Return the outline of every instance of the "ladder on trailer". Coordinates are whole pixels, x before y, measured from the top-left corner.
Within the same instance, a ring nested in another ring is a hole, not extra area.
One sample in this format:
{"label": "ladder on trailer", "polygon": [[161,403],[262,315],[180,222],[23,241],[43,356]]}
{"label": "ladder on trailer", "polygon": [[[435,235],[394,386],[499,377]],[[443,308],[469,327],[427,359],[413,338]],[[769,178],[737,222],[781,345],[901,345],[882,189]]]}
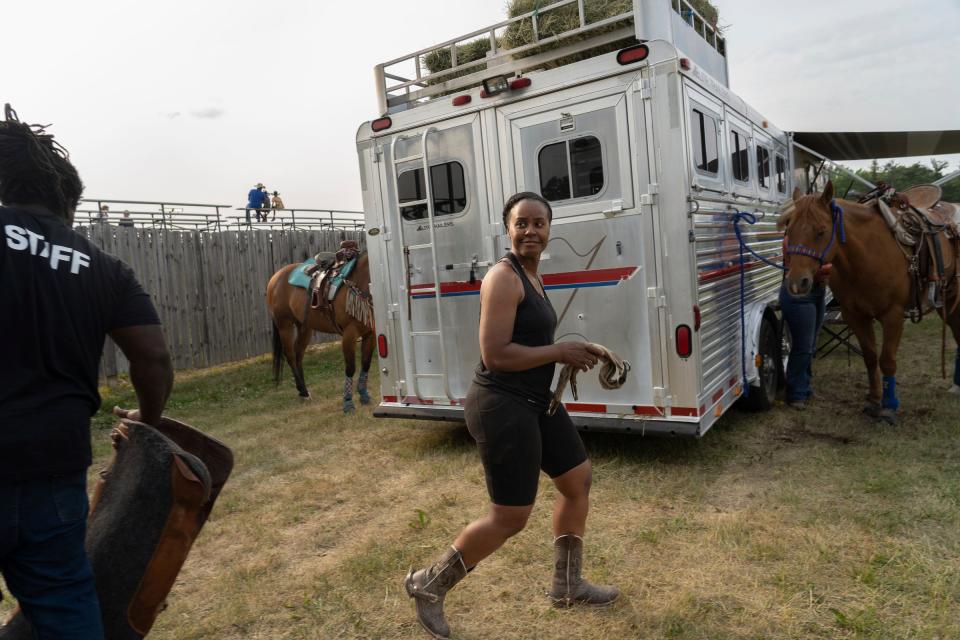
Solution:
{"label": "ladder on trailer", "polygon": [[[420,136],[420,153],[400,158],[396,158],[396,146],[399,141],[409,139],[401,136],[394,137],[390,144],[388,169],[391,173],[391,179],[394,194],[397,199],[397,235],[403,252],[408,284],[411,265],[409,257],[412,252],[429,250],[431,255],[434,301],[437,324],[435,329],[413,331],[412,324],[412,311],[413,293],[408,285],[405,292],[406,297],[408,330],[404,332],[405,354],[412,373],[412,383],[414,394],[419,399],[425,400],[457,402],[450,389],[446,344],[444,337],[441,301],[441,281],[436,248],[435,213],[432,195],[432,186],[427,144],[430,134],[437,130],[433,127],[428,127]],[[398,163],[420,161],[424,178],[425,199],[403,202],[404,207],[426,205],[429,242],[408,245],[404,236],[404,227],[399,198],[399,175],[396,167]],[[417,370],[417,353],[414,347],[418,338],[434,338],[439,342],[441,361],[441,373],[422,373]],[[421,393],[419,382],[422,379],[441,379],[445,396],[427,396]]]}

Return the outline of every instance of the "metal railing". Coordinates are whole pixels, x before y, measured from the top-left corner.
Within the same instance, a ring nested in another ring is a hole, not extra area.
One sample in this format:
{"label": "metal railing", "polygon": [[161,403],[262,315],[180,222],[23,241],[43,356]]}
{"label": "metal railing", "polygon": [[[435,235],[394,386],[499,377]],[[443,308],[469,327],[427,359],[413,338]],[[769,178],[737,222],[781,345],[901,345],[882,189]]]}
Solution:
{"label": "metal railing", "polygon": [[[256,229],[334,229],[363,230],[365,222],[363,212],[326,209],[278,209],[266,208],[259,211],[265,211],[269,219],[265,221],[258,220],[257,210],[232,205],[84,198],[74,217],[74,225],[106,224],[119,227],[191,231],[214,231]],[[230,215],[231,210],[242,213]]]}

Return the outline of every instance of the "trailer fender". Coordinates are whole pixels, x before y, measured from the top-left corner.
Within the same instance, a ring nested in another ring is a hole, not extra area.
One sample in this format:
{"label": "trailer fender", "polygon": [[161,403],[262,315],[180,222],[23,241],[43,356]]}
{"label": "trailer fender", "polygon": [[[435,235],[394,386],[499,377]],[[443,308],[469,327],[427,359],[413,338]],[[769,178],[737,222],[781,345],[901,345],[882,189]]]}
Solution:
{"label": "trailer fender", "polygon": [[751,384],[758,381],[758,373],[756,363],[756,356],[759,351],[759,342],[761,326],[765,317],[769,317],[779,332],[779,323],[772,304],[766,301],[759,301],[748,304],[744,311],[745,342],[746,346],[745,353],[746,377]]}

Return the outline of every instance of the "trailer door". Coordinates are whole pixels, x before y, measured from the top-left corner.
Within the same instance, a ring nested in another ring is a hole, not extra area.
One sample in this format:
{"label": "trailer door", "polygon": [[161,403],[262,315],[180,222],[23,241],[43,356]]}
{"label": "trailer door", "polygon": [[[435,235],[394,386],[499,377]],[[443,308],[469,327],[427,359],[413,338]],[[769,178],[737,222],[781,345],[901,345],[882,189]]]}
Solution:
{"label": "trailer door", "polygon": [[492,244],[485,236],[486,183],[484,175],[479,115],[475,114],[398,134],[382,142],[382,183],[386,196],[386,216],[390,221],[390,266],[396,286],[392,292],[393,319],[402,343],[404,375],[400,385],[405,398],[410,402],[425,401],[437,404],[458,404],[465,396],[474,368],[479,360],[478,328],[480,280],[492,262]]}
{"label": "trailer door", "polygon": [[653,225],[649,197],[650,187],[644,110],[631,101],[632,90],[628,84],[600,97],[579,86],[538,101],[498,108],[501,137],[501,162],[505,168],[504,193],[527,190],[539,193],[551,202],[554,214],[550,243],[540,262],[547,292],[558,315],[557,340],[587,340],[605,345],[632,363],[632,369],[625,386],[617,390],[602,390],[595,375],[580,377],[578,402],[565,395],[570,411],[631,415],[660,415],[663,406],[657,390],[662,385]]}

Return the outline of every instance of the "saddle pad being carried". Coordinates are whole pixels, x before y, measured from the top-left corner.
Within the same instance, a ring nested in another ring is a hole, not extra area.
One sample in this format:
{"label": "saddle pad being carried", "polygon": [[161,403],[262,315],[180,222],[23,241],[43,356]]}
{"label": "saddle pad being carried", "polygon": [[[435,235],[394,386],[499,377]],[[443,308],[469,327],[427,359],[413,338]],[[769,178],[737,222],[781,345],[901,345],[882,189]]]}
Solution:
{"label": "saddle pad being carried", "polygon": [[310,277],[305,272],[306,269],[315,265],[316,263],[314,259],[310,258],[301,264],[293,270],[288,278],[288,283],[291,285],[306,289],[309,289],[310,283]]}

